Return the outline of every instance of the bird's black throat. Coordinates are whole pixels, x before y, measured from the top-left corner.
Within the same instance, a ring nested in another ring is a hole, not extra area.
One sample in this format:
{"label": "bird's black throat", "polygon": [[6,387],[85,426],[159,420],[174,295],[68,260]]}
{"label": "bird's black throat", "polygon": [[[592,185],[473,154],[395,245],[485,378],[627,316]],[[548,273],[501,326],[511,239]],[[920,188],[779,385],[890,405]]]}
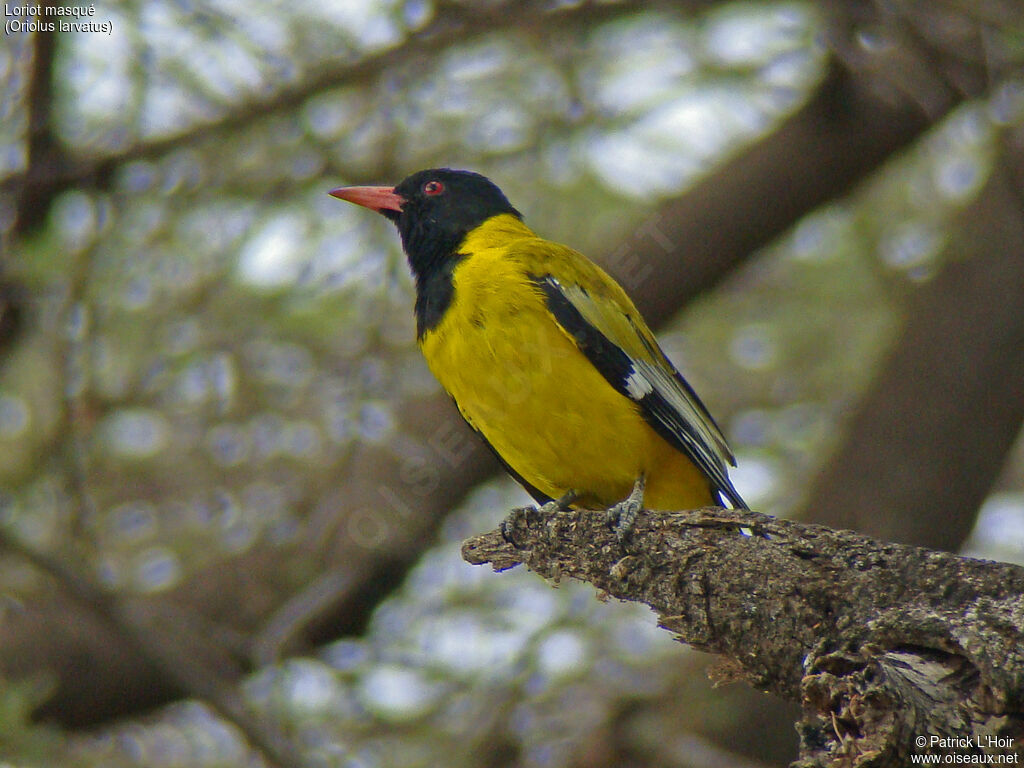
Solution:
{"label": "bird's black throat", "polygon": [[421,226],[423,222],[414,218],[402,216],[396,222],[401,236],[403,247],[415,280],[416,292],[415,313],[417,328],[417,337],[421,338],[438,324],[453,301],[455,292],[453,278],[454,269],[466,256],[455,252],[467,233],[446,229],[442,230],[435,227]]}
{"label": "bird's black throat", "polygon": [[414,308],[417,328],[417,338],[421,339],[428,332],[437,326],[453,301],[455,292],[453,272],[458,263],[467,257],[463,254],[453,254],[435,263],[423,273],[414,272],[416,280],[416,299]]}
{"label": "bird's black throat", "polygon": [[494,216],[506,213],[522,218],[497,186],[479,174],[448,169],[431,169],[414,173],[393,189],[405,201],[400,211],[381,211],[395,223],[416,282],[417,296],[415,308],[419,338],[437,325],[455,299],[453,273],[459,262],[471,255],[459,251],[467,234]]}

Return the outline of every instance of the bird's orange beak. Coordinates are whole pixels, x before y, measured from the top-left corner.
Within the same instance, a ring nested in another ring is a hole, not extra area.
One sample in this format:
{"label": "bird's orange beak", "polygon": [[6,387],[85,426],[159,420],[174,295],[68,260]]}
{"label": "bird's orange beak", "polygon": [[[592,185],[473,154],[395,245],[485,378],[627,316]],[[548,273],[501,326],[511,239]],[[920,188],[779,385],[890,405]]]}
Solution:
{"label": "bird's orange beak", "polygon": [[406,200],[401,196],[395,193],[393,187],[381,186],[351,186],[335,188],[329,192],[331,196],[366,207],[377,212],[392,211],[400,212]]}

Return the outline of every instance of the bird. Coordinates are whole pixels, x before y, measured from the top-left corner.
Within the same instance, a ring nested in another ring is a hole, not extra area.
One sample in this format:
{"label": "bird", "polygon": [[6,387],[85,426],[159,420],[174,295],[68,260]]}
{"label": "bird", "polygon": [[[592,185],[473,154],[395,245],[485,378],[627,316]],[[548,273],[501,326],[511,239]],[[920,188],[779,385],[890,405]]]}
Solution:
{"label": "bird", "polygon": [[749,509],[728,476],[735,459],[720,428],[694,391],[665,354],[631,299],[614,279],[582,253],[534,234],[497,185],[478,172],[436,167],[416,172],[394,186],[343,186],[328,192],[334,197],[378,212],[395,224],[415,282],[416,341],[432,373],[454,401],[462,417],[538,504],[550,507],[604,509],[623,530],[630,529],[640,509],[682,510],[727,503],[735,509]]}

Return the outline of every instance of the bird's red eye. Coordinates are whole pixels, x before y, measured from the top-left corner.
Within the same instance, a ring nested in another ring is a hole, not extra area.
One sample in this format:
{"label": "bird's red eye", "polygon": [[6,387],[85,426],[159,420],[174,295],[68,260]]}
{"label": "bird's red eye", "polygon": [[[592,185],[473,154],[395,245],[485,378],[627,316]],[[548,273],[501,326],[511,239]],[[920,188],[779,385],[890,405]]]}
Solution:
{"label": "bird's red eye", "polygon": [[426,182],[423,186],[423,192],[427,195],[433,196],[441,194],[444,190],[444,186],[442,182],[434,180]]}

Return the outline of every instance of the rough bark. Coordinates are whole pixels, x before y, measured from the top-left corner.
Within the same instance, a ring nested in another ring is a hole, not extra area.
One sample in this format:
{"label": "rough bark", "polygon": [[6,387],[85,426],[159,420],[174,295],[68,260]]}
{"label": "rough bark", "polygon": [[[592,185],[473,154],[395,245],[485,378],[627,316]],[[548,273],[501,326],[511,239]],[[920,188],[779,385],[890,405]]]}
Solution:
{"label": "rough bark", "polygon": [[[468,540],[462,549],[465,560],[502,570],[521,563],[548,579],[570,577],[589,582],[611,597],[646,603],[658,613],[660,625],[695,648],[722,656],[721,678],[745,680],[756,688],[802,703],[800,767],[908,766],[911,754],[1017,754],[1024,745],[1024,568],[874,540],[854,533],[771,518],[762,514],[710,508],[688,512],[641,513],[633,535],[624,547],[606,524],[604,511],[570,510],[547,517],[527,513],[514,518],[512,546],[497,530]],[[930,737],[971,740],[950,750]],[[1012,740],[989,744],[988,738]]]}

